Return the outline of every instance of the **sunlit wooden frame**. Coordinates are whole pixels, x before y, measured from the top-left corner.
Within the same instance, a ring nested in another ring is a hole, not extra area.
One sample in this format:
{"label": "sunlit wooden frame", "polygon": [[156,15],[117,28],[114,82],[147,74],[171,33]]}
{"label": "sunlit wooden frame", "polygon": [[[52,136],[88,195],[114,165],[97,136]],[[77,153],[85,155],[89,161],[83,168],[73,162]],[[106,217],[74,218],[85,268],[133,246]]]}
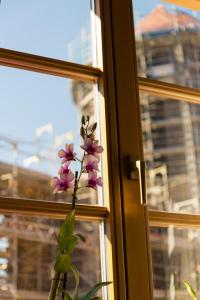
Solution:
{"label": "sunlit wooden frame", "polygon": [[0,48],[0,65],[32,71],[37,72],[63,77],[79,80],[93,82],[97,82],[98,78],[102,76],[102,72],[100,69],[93,67],[65,61],[55,59],[21,52],[5,49]]}
{"label": "sunlit wooden frame", "polygon": [[184,86],[182,86],[175,84],[169,83],[151,79],[140,77],[138,79],[139,87],[140,91],[148,94],[151,95],[163,97],[174,100],[176,100],[187,101],[185,102],[200,104],[200,90]]}
{"label": "sunlit wooden frame", "polygon": [[154,211],[150,210],[148,213],[149,217],[149,225],[151,226],[162,227],[166,227],[172,225],[176,227],[187,228],[191,228],[200,229],[200,215],[196,214],[190,214],[174,212],[160,211]]}

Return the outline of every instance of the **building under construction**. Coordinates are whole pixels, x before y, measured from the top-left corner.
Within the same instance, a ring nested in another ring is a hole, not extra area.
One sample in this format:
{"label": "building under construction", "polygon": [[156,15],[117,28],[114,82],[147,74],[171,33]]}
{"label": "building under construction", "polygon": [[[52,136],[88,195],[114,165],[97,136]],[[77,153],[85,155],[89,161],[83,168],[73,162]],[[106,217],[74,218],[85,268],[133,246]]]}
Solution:
{"label": "building under construction", "polygon": [[[141,93],[140,101],[143,135],[144,153],[147,164],[147,196],[150,208],[154,209],[192,213],[199,212],[200,208],[199,178],[200,172],[200,106],[184,102]],[[136,26],[136,40],[138,67],[139,76],[195,88],[200,88],[200,20],[185,12],[178,10],[169,10],[160,5],[140,20]],[[193,286],[199,287],[200,282],[198,273],[195,269],[195,263],[200,260],[199,250],[195,243],[198,233],[170,228],[151,228],[151,239],[154,274],[155,299],[181,300],[185,295],[183,280],[193,274]],[[189,263],[189,270],[185,270],[185,266]],[[190,246],[186,241],[191,240]]]}

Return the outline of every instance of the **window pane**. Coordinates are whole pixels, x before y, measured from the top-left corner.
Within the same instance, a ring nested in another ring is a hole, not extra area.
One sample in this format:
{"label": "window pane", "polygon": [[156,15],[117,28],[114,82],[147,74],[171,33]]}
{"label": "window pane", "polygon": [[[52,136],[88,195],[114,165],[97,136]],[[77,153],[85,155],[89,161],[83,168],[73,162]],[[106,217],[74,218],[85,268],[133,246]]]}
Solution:
{"label": "window pane", "polygon": [[191,87],[200,88],[200,73],[199,69],[200,55],[200,12],[193,11],[171,4],[167,4],[157,0],[151,1],[137,0],[133,2],[136,41],[138,68],[139,75],[145,77]]}
{"label": "window pane", "polygon": [[67,0],[69,1],[61,0],[54,1],[52,0],[28,0],[30,1],[22,0],[13,1],[11,0],[2,0],[0,6],[0,47],[44,56],[54,58],[71,61],[84,64],[92,63],[92,38],[90,12],[90,0],[81,1],[83,0]]}
{"label": "window pane", "polygon": [[[62,221],[50,219],[28,217],[16,215],[0,215],[0,299],[20,299],[24,300],[47,299],[52,277],[51,272],[55,261],[56,249],[56,241],[54,235],[58,233],[58,229]],[[83,294],[92,286],[101,280],[100,251],[99,222],[95,222],[77,221],[76,226],[77,232],[82,234],[86,238],[86,242],[80,242],[73,256],[73,261],[76,265],[80,273],[80,293]],[[68,278],[68,284],[69,290],[73,290],[74,284],[73,275]]]}
{"label": "window pane", "polygon": [[[71,201],[71,196],[64,193],[52,195],[52,189],[50,186],[50,181],[53,176],[57,176],[57,173],[60,166],[60,160],[57,154],[59,149],[64,148],[65,144],[74,143],[76,153],[80,159],[83,154],[79,146],[83,143],[80,137],[80,133],[81,114],[91,115],[91,123],[99,119],[98,114],[96,86],[90,83],[73,80],[9,68],[0,68],[0,80],[1,84],[0,93],[0,173],[0,195],[27,198],[60,201]],[[95,204],[101,200],[100,192],[98,198],[96,190],[90,189],[80,189],[78,197],[82,203],[90,203]],[[74,162],[70,164],[74,171],[80,169],[80,162]],[[97,136],[101,132],[97,129]],[[98,129],[100,129],[101,124],[99,124]],[[88,175],[83,175],[86,179]]]}
{"label": "window pane", "polygon": [[200,246],[200,230],[178,229],[171,226],[167,228],[162,228],[152,227],[150,236],[151,244],[153,266],[154,288],[154,299],[167,300],[177,299],[175,300],[189,299],[189,297],[184,286],[183,282],[187,281],[192,285],[195,290],[199,290],[200,282],[200,256],[199,252]]}
{"label": "window pane", "polygon": [[149,207],[153,209],[177,211],[181,212],[200,213],[200,194],[199,190],[200,184],[199,180],[200,170],[200,106],[196,104],[190,104],[185,102],[161,98],[157,96],[150,96],[141,92],[141,112],[143,135],[144,154],[147,165],[147,194]]}

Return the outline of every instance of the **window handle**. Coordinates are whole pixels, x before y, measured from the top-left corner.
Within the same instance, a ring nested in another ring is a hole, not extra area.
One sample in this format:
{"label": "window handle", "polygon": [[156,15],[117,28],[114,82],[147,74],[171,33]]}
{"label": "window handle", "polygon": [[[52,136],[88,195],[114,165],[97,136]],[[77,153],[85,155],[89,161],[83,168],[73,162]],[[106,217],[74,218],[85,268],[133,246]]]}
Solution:
{"label": "window handle", "polygon": [[147,204],[146,189],[146,165],[145,161],[141,160],[137,160],[136,163],[136,167],[138,171],[138,175],[139,175],[138,177],[140,189],[140,195],[141,205],[145,205]]}
{"label": "window handle", "polygon": [[141,205],[145,205],[147,204],[146,195],[146,165],[145,161],[141,160],[135,160],[133,156],[127,156],[126,159],[127,159],[128,179],[130,180],[139,181],[140,195],[140,197]]}

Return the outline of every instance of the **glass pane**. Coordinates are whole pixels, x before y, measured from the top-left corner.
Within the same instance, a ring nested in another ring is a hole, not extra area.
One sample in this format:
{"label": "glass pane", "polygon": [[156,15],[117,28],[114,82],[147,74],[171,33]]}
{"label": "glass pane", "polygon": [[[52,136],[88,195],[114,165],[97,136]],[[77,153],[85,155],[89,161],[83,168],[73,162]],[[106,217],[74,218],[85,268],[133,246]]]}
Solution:
{"label": "glass pane", "polygon": [[190,104],[185,102],[161,98],[157,96],[150,96],[141,92],[141,112],[143,136],[144,153],[147,164],[147,194],[149,206],[153,209],[177,211],[181,212],[196,213],[200,213],[200,180],[199,182],[200,168],[200,106],[196,104]]}
{"label": "glass pane", "polygon": [[[55,261],[56,249],[57,244],[54,235],[58,233],[58,229],[62,221],[50,219],[29,217],[14,215],[0,215],[0,299],[6,299],[10,300],[19,299],[24,300],[47,299],[52,277],[51,272]],[[79,242],[79,246],[75,251],[73,258],[73,262],[77,267],[80,273],[80,293],[83,294],[92,286],[101,280],[100,251],[99,222],[94,222],[76,221],[77,231],[85,236],[86,242]],[[68,287],[71,291],[74,286],[73,276],[68,277]]]}
{"label": "glass pane", "polygon": [[[82,152],[79,146],[83,143],[79,133],[82,114],[90,115],[91,119],[91,123],[99,119],[97,111],[96,100],[96,86],[90,83],[73,80],[9,68],[0,68],[0,80],[1,84],[0,93],[0,173],[0,195],[46,200],[63,201],[71,201],[71,196],[64,193],[52,195],[52,189],[50,186],[50,181],[52,177],[57,175],[61,160],[57,154],[59,149],[64,148],[65,144],[74,143],[76,152],[79,158],[81,158]],[[101,197],[101,193],[98,194],[94,189],[79,189],[78,199],[83,203],[97,204]],[[80,165],[77,161],[70,164],[73,170],[79,170]],[[101,134],[97,129],[97,135]],[[101,124],[98,124],[98,130]]]}
{"label": "glass pane", "polygon": [[58,59],[66,60],[84,64],[92,64],[92,43],[90,0],[81,1],[83,0],[56,0],[58,1],[50,0],[28,0],[19,0],[15,1],[9,0],[2,0],[0,6],[0,47]]}
{"label": "glass pane", "polygon": [[139,75],[145,77],[191,87],[200,88],[200,73],[199,69],[200,55],[200,13],[195,11],[188,10],[183,7],[176,6],[172,4],[163,3],[162,1],[156,0],[145,1],[135,0],[133,4],[136,41],[138,68]]}
{"label": "glass pane", "polygon": [[178,229],[171,226],[167,228],[162,228],[152,227],[150,236],[153,266],[154,288],[154,299],[159,300],[177,300],[190,299],[183,284],[184,281],[188,281],[192,285],[194,289],[199,291],[200,283],[200,256],[199,252],[200,246],[200,230]]}

